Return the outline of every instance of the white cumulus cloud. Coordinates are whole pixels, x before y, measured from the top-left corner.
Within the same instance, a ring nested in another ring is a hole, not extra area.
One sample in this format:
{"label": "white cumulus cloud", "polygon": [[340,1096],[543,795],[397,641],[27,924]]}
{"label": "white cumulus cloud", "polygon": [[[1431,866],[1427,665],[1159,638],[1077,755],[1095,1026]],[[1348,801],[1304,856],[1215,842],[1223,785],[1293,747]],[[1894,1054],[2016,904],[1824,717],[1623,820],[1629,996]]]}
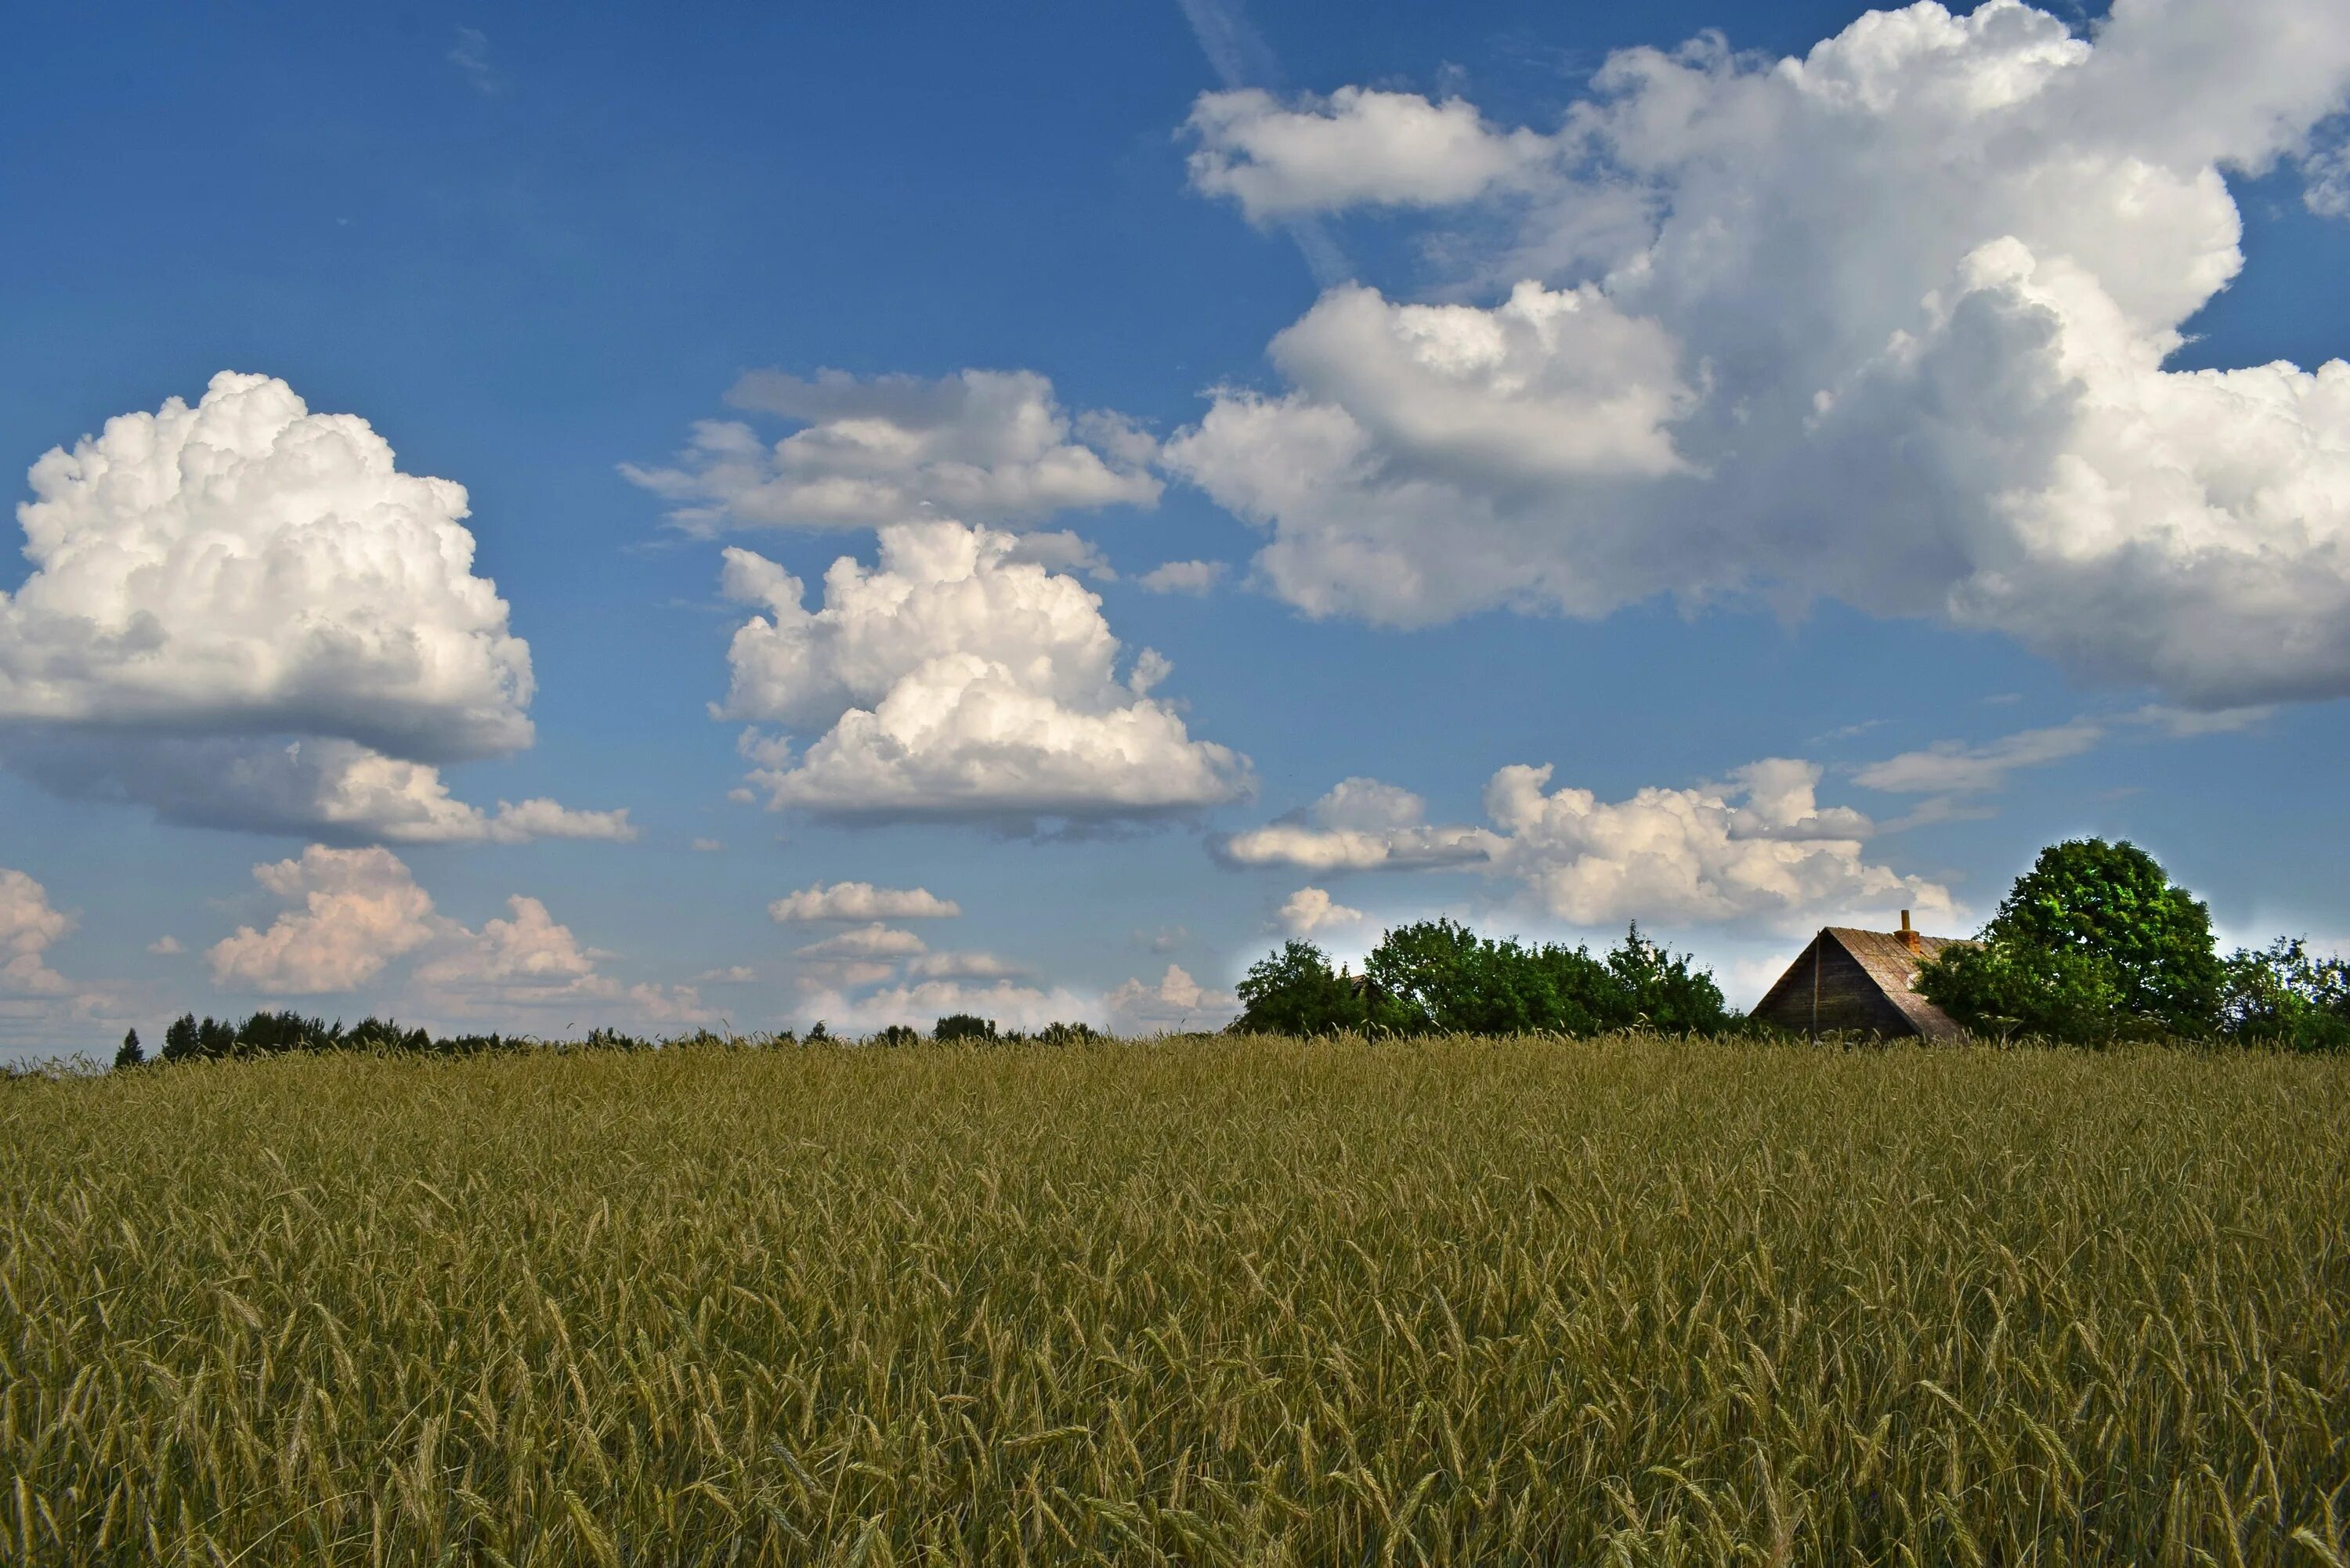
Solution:
{"label": "white cumulus cloud", "polygon": [[1211,1031],[1220,1028],[1240,1011],[1236,996],[1204,987],[1181,967],[1171,964],[1157,981],[1131,979],[1110,991],[1104,998],[1102,1010],[1112,1033],[1130,1037],[1179,1031]]}
{"label": "white cumulus cloud", "polygon": [[350,850],[312,844],[299,857],[255,867],[255,880],[290,906],[265,930],[245,926],[208,952],[216,985],[284,997],[344,993],[375,986],[395,961],[414,954],[406,1001],[433,1016],[486,1020],[525,1028],[610,1025],[628,1027],[709,1022],[712,1017],[691,987],[626,983],[602,971],[601,961],[614,956],[588,948],[536,898],[517,894],[507,900],[508,917],[489,919],[476,930],[436,912],[433,900],[399,857],[379,845]]}
{"label": "white cumulus cloud", "polygon": [[1273,535],[1256,566],[1276,593],[1311,612],[1419,625],[1495,606],[1596,617],[1653,596],[1759,595],[1788,609],[1825,594],[1865,609],[2003,632],[2087,680],[2156,688],[2176,701],[2206,708],[2350,693],[2350,363],[2167,370],[2187,319],[2241,271],[2241,223],[2223,174],[2299,158],[2322,205],[2332,153],[2311,132],[2350,101],[2350,19],[2333,0],[2253,0],[2225,14],[2172,0],[2119,0],[2092,41],[2014,0],[1991,0],[1964,17],[1929,3],[1864,16],[1799,59],[1755,60],[1713,41],[1614,56],[1555,135],[1525,141],[1482,124],[1468,106],[1366,94],[1293,109],[1250,99],[1218,109],[1255,140],[1205,125],[1195,181],[1263,213],[1382,202],[1468,202],[1443,246],[1473,303],[1410,304],[1355,285],[1335,288],[1273,344],[1281,391],[1228,390],[1164,452],[1166,464]]}
{"label": "white cumulus cloud", "polygon": [[65,992],[70,984],[47,963],[47,951],[73,928],[73,919],[51,905],[45,886],[22,871],[0,867],[0,989],[20,995],[52,995]]}
{"label": "white cumulus cloud", "polygon": [[170,821],[359,841],[504,840],[542,836],[629,837],[624,812],[577,813],[540,799],[486,812],[450,798],[440,766],[513,752],[530,744],[531,659],[491,581],[475,575],[465,489],[449,481],[402,473],[387,441],[358,416],[315,413],[280,379],[222,372],[193,408],[174,397],[155,412],[118,416],[98,435],[41,456],[28,474],[33,499],[16,508],[33,569],[14,595],[0,593],[0,753],[13,769],[61,794],[144,803]]}
{"label": "white cumulus cloud", "polygon": [[412,975],[421,1004],[433,1011],[473,1018],[506,1016],[563,1028],[605,1026],[638,1027],[708,1023],[716,1019],[691,986],[624,982],[601,971],[600,961],[614,956],[588,948],[536,898],[517,895],[507,899],[510,919],[488,919],[477,932],[447,921],[433,950],[416,965]]}
{"label": "white cumulus cloud", "polygon": [[1137,580],[1145,589],[1156,593],[1180,593],[1200,595],[1209,592],[1222,579],[1227,568],[1223,563],[1205,560],[1180,560],[1167,562],[1140,576]]}
{"label": "white cumulus cloud", "polygon": [[50,951],[76,929],[75,916],[56,907],[43,884],[24,871],[0,867],[0,1051],[66,1054],[88,1051],[125,1022],[133,1000],[120,985],[77,981],[58,971],[51,963]]}
{"label": "white cumulus cloud", "polygon": [[299,857],[257,866],[253,874],[265,888],[293,906],[264,930],[246,926],[213,946],[208,954],[215,983],[276,995],[305,995],[348,992],[375,980],[391,961],[421,947],[435,935],[432,901],[395,856],[380,846],[344,850],[313,844]]}
{"label": "white cumulus cloud", "polygon": [[863,881],[845,881],[828,885],[819,884],[787,894],[768,905],[769,915],[776,923],[836,921],[846,922],[958,917],[962,912],[959,905],[920,888],[907,889],[882,888]]}
{"label": "white cumulus cloud", "polygon": [[690,446],[672,467],[622,466],[627,477],[677,504],[671,521],[697,534],[731,526],[815,529],[878,526],[948,515],[1003,524],[1035,522],[1062,511],[1157,504],[1162,484],[1149,470],[1157,442],[1120,416],[1096,411],[1073,419],[1055,399],[1050,380],[1034,372],[967,369],[934,381],[899,374],[865,379],[826,369],[809,380],[770,369],[744,375],[727,396],[731,405],[799,423],[795,431],[772,442],[742,421],[707,421],[694,426]]}
{"label": "white cumulus cloud", "polygon": [[[1483,792],[1488,827],[1428,826],[1419,796],[1375,780],[1348,779],[1296,821],[1235,835],[1219,848],[1227,862],[1320,872],[1377,869],[1472,869],[1510,889],[1515,900],[1569,925],[1598,928],[1634,919],[1718,924],[1792,931],[1830,918],[1878,916],[1900,907],[1949,916],[1956,908],[1946,888],[1869,861],[1863,851],[1873,825],[1858,811],[1817,804],[1818,765],[1794,759],[1766,759],[1735,770],[1727,781],[1683,789],[1645,787],[1625,801],[1606,802],[1586,788],[1549,789],[1553,768],[1513,765],[1496,772]],[[1284,906],[1284,917],[1327,917],[1326,893],[1308,888]]]}
{"label": "white cumulus cloud", "polygon": [[1326,889],[1314,887],[1302,888],[1286,898],[1275,915],[1280,926],[1292,936],[1304,937],[1324,929],[1356,925],[1365,918],[1362,910],[1338,904]]}
{"label": "white cumulus cloud", "polygon": [[1501,131],[1485,124],[1475,107],[1457,98],[1436,103],[1416,94],[1345,87],[1328,97],[1285,101],[1258,88],[1203,93],[1195,102],[1187,128],[1200,144],[1188,160],[1192,184],[1205,193],[1232,197],[1254,222],[1354,204],[1444,205],[1472,198],[1555,155],[1549,140],[1528,130]]}
{"label": "white cumulus cloud", "polygon": [[1519,764],[1501,769],[1486,786],[1483,808],[1504,839],[1493,857],[1492,876],[1516,885],[1526,903],[1573,926],[1597,927],[1635,920],[1736,924],[1786,932],[1843,918],[1880,919],[1898,907],[1949,917],[1956,908],[1947,888],[1866,859],[1866,818],[1843,808],[1824,812],[1814,803],[1818,767],[1790,759],[1770,759],[1738,770],[1725,784],[1680,789],[1645,787],[1625,801],[1603,802],[1589,789],[1549,789],[1554,769]]}
{"label": "white cumulus cloud", "polygon": [[1119,644],[1102,616],[1099,598],[1074,579],[1014,558],[1015,537],[993,530],[941,523],[882,528],[875,567],[844,556],[826,573],[824,607],[806,609],[801,583],[770,560],[737,548],[725,551],[724,587],[730,597],[764,607],[732,639],[732,687],[717,716],[782,724],[799,734],[823,732],[806,745],[752,733],[744,743],[770,804],[845,817],[955,816],[1006,819],[1139,817],[1190,810],[1243,797],[1253,785],[1246,761],[1222,745],[1191,739],[1176,708],[1148,694],[1170,666],[1148,649],[1119,677]]}
{"label": "white cumulus cloud", "polygon": [[808,992],[799,1007],[804,1021],[824,1020],[833,1034],[862,1034],[895,1025],[927,1031],[941,1017],[963,1012],[992,1020],[1003,1029],[1035,1031],[1052,1022],[1087,1022],[1100,1017],[1099,1005],[1063,987],[1040,987],[1003,979],[977,985],[958,980],[926,980],[888,986],[853,999],[837,991],[821,988]]}
{"label": "white cumulus cloud", "polygon": [[1490,859],[1499,843],[1486,829],[1464,826],[1430,826],[1425,823],[1425,802],[1411,792],[1368,778],[1348,778],[1302,811],[1265,826],[1225,836],[1212,846],[1220,857],[1239,866],[1283,866],[1311,872],[1412,869],[1477,865]]}

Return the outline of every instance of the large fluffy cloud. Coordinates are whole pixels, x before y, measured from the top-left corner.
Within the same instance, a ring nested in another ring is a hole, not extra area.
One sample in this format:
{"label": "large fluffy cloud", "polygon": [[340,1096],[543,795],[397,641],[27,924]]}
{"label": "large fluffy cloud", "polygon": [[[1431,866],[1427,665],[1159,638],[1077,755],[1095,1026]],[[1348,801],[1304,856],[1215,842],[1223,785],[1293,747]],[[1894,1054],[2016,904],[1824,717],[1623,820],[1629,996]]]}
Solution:
{"label": "large fluffy cloud", "polygon": [[1817,808],[1814,794],[1820,770],[1792,759],[1772,759],[1739,770],[1727,785],[1679,789],[1646,787],[1626,801],[1601,802],[1592,791],[1570,787],[1550,790],[1552,768],[1514,765],[1497,772],[1485,790],[1484,810],[1504,836],[1492,862],[1493,874],[1518,885],[1532,906],[1573,925],[1593,927],[1636,919],[1735,924],[1789,931],[1846,917],[1881,921],[1897,907],[1950,919],[1956,909],[1947,888],[1868,861],[1863,854],[1866,820],[1847,810]]}
{"label": "large fluffy cloud", "polygon": [[208,955],[216,983],[276,995],[307,995],[351,991],[376,979],[390,962],[432,940],[432,901],[398,858],[380,846],[345,850],[313,845],[298,857],[255,867],[254,875],[265,888],[292,905],[265,930],[247,926],[213,946]]}
{"label": "large fluffy cloud", "polygon": [[383,972],[383,966],[432,940],[432,900],[389,848],[330,848],[315,843],[296,859],[254,867],[254,880],[293,906],[263,931],[244,925],[209,951],[213,985],[234,985],[284,998],[357,990]]}
{"label": "large fluffy cloud", "polygon": [[806,609],[801,583],[767,558],[730,547],[723,579],[728,597],[764,607],[733,638],[731,689],[718,716],[785,725],[796,734],[821,733],[807,745],[752,736],[745,742],[772,805],[846,816],[1136,817],[1198,808],[1241,797],[1251,787],[1247,761],[1217,743],[1191,739],[1176,708],[1148,694],[1170,667],[1148,649],[1119,676],[1119,644],[1102,616],[1099,598],[1074,579],[1017,558],[1014,535],[952,522],[884,527],[875,567],[844,556],[827,572],[822,608]]}
{"label": "large fluffy cloud", "polygon": [[575,813],[542,799],[486,813],[449,797],[440,765],[511,753],[530,743],[531,659],[492,583],[474,574],[463,487],[400,472],[390,444],[357,416],[313,413],[282,380],[223,372],[193,408],[173,398],[156,412],[118,416],[97,436],[46,453],[29,471],[33,499],[17,507],[33,570],[14,595],[0,594],[0,756],[19,772],[60,793],[143,803],[173,821],[344,838],[412,841],[629,836],[624,813]]}
{"label": "large fluffy cloud", "polygon": [[[1472,868],[1510,888],[1514,900],[1572,926],[1596,927],[1639,919],[1793,931],[1834,918],[1881,919],[1898,907],[1949,919],[1956,909],[1947,888],[1867,860],[1863,849],[1872,824],[1856,810],[1818,805],[1819,766],[1795,759],[1768,759],[1739,768],[1723,783],[1682,789],[1648,787],[1622,801],[1606,802],[1587,788],[1550,788],[1554,769],[1514,764],[1494,774],[1482,801],[1492,828],[1428,825],[1419,797],[1373,780],[1348,780],[1298,820],[1234,836],[1221,849],[1232,863],[1315,871]],[[1327,894],[1309,888],[1284,907],[1284,918],[1330,915]]]}
{"label": "large fluffy cloud", "polygon": [[1648,596],[1760,593],[1791,607],[1813,595],[2006,633],[2090,680],[2153,686],[2197,706],[2350,692],[2350,364],[2168,371],[2185,321],[2241,269],[2239,218],[2221,173],[2301,155],[2316,180],[2331,166],[2309,132],[2350,97],[2350,21],[2331,0],[2261,0],[2223,13],[2183,0],[2120,0],[2091,42],[2014,0],[1993,0],[1964,17],[1932,4],[1865,16],[1800,59],[1754,61],[1711,42],[1615,56],[1556,132],[1536,140],[1484,126],[1466,106],[1357,95],[1289,106],[1227,97],[1202,101],[1196,180],[1259,211],[1478,200],[1475,220],[1447,247],[1499,304],[1413,305],[1355,286],[1334,290],[1273,345],[1284,391],[1228,391],[1166,451],[1170,465],[1274,534],[1258,567],[1278,594],[1309,610],[1413,625],[1497,605],[1596,617]]}
{"label": "large fluffy cloud", "polygon": [[828,528],[875,526],[948,515],[1001,524],[1033,522],[1064,510],[1155,504],[1161,486],[1147,467],[1157,448],[1151,438],[1116,415],[1096,412],[1072,419],[1055,399],[1050,380],[1033,372],[966,369],[935,381],[899,374],[864,379],[828,369],[807,380],[771,369],[744,375],[728,395],[733,406],[793,421],[803,427],[772,443],[742,421],[702,421],[676,465],[656,469],[623,465],[626,476],[677,504],[671,520],[699,534],[727,526]]}

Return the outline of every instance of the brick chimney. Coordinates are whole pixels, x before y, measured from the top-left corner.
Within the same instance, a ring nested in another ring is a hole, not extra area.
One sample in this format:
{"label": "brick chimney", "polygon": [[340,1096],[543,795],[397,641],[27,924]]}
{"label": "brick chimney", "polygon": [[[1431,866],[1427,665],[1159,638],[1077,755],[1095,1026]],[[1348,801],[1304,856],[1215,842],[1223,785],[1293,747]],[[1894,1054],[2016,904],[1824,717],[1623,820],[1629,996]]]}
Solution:
{"label": "brick chimney", "polygon": [[1913,954],[1922,954],[1922,939],[1920,933],[1912,928],[1909,911],[1905,909],[1900,911],[1900,927],[1898,936],[1904,947]]}

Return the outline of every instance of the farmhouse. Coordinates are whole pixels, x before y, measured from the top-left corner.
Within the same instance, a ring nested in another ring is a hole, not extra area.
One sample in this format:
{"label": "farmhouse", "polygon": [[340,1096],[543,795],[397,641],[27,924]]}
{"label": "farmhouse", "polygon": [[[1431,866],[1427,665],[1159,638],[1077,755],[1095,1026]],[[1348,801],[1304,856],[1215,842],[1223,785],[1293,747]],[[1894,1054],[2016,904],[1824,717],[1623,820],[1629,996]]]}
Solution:
{"label": "farmhouse", "polygon": [[1754,1019],[1783,1029],[1813,1034],[1835,1032],[1946,1039],[1963,1034],[1961,1026],[1912,989],[1919,964],[1959,939],[1926,937],[1912,929],[1908,910],[1902,910],[1900,930],[1890,932],[1824,927],[1752,1012]]}

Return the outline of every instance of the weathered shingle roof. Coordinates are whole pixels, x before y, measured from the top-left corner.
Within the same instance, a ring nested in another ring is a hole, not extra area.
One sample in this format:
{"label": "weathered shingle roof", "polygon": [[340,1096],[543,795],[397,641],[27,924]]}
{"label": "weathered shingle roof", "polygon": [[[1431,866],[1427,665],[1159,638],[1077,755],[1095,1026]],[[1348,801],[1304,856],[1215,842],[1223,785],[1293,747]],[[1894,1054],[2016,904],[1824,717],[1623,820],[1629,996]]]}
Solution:
{"label": "weathered shingle roof", "polygon": [[1961,1025],[1913,990],[1919,963],[1954,943],[1965,945],[1962,939],[1920,936],[1918,952],[1913,954],[1898,933],[1825,927],[1823,935],[1835,940],[1875,981],[1887,999],[1927,1038],[1950,1038],[1965,1033]]}

